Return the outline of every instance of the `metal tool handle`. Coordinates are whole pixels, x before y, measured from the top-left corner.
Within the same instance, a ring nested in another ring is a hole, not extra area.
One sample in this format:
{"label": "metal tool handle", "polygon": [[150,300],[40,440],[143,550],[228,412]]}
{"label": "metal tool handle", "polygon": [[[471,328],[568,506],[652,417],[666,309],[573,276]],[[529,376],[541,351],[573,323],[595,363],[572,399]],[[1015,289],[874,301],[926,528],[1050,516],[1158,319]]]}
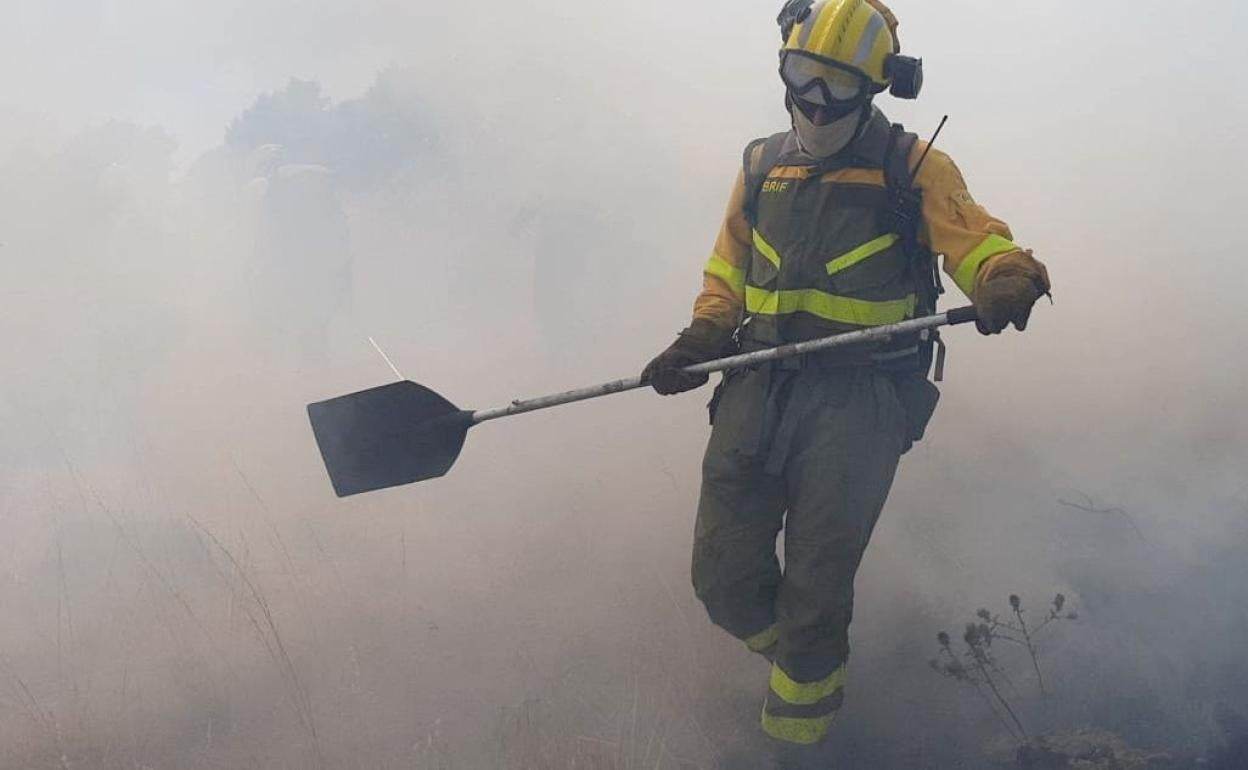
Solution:
{"label": "metal tool handle", "polygon": [[[967,306],[932,315],[868,329],[750,352],[685,367],[683,371],[693,374],[708,373],[750,366],[800,355],[871,342],[884,341],[893,336],[975,321],[976,316],[974,307]],[[500,418],[637,389],[647,384],[639,375],[555,394],[524,400],[515,400],[507,406],[473,412],[472,419],[474,424]]]}

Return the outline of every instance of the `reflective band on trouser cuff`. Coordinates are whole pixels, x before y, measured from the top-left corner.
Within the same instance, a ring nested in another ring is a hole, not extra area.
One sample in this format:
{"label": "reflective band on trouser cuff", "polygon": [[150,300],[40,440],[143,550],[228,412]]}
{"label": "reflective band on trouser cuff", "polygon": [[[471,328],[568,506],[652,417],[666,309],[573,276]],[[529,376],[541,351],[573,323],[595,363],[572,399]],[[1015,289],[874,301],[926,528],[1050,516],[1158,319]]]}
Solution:
{"label": "reflective band on trouser cuff", "polygon": [[728,285],[732,292],[739,297],[744,294],[745,280],[745,271],[730,264],[717,253],[713,252],[704,269],[705,274],[718,278]]}
{"label": "reflective band on trouser cuff", "polygon": [[752,236],[754,245],[762,255],[778,269],[780,268],[781,264],[780,256],[774,248],[762,238],[761,234],[757,230],[753,230]]}
{"label": "reflective band on trouser cuff", "polygon": [[987,259],[1001,254],[1019,250],[1018,246],[1008,239],[998,235],[989,235],[974,249],[965,257],[954,272],[954,282],[970,298],[974,289],[977,275],[980,268]]}
{"label": "reflective band on trouser cuff", "polygon": [[846,253],[830,261],[826,265],[827,274],[831,275],[846,269],[890,247],[899,240],[899,236],[895,234],[886,234],[861,245]]}
{"label": "reflective band on trouser cuff", "polygon": [[762,713],[762,728],[769,735],[779,740],[800,744],[815,744],[824,737],[843,701],[845,670],[843,665],[824,679],[808,683],[799,683],[791,679],[777,664],[773,664],[769,693]]}
{"label": "reflective band on trouser cuff", "polygon": [[762,715],[761,725],[765,733],[778,740],[796,744],[809,745],[817,743],[825,737],[835,716],[835,711],[820,717],[805,718],[773,716],[765,710]]}
{"label": "reflective band on trouser cuff", "polygon": [[845,668],[843,664],[829,675],[817,681],[806,683],[799,683],[790,678],[777,663],[772,668],[770,679],[770,690],[788,704],[801,705],[812,705],[820,702],[843,688],[845,679]]}
{"label": "reflective band on trouser cuff", "polygon": [[871,301],[839,296],[813,289],[785,290],[773,292],[747,285],[745,295],[747,312],[762,315],[780,315],[803,312],[834,322],[860,326],[876,326],[899,322],[912,317],[917,304],[917,297],[912,294],[901,300]]}
{"label": "reflective band on trouser cuff", "polygon": [[763,631],[744,640],[744,642],[749,650],[753,652],[760,653],[771,647],[777,642],[778,636],[777,626],[774,624]]}

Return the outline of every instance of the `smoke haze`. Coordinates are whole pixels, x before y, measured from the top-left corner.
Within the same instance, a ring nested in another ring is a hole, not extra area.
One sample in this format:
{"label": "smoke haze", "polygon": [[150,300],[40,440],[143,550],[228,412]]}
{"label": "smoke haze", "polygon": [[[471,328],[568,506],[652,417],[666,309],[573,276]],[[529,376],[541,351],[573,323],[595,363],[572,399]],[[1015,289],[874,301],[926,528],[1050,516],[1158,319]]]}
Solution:
{"label": "smoke haze", "polygon": [[[447,478],[337,501],[306,425],[304,404],[393,380],[371,336],[405,376],[471,409],[634,373],[684,325],[746,141],[786,127],[775,63],[777,9],[759,2],[590,4],[548,0],[523,4],[70,1],[15,4],[0,31],[0,426],[0,767],[714,768],[750,740],[766,669],[707,621],[687,582],[707,391],[669,399],[634,393],[478,427]],[[1011,672],[1029,732],[1110,729],[1138,747],[1216,762],[1248,732],[1245,569],[1248,430],[1242,312],[1245,157],[1237,149],[1248,115],[1236,78],[1248,61],[1240,36],[1248,13],[1240,3],[1107,2],[1025,5],[895,0],[904,50],[925,57],[928,83],[918,103],[879,102],[890,117],[925,135],[949,113],[939,144],[957,160],[974,194],[1050,267],[1056,304],[1037,306],[1029,332],[989,338],[955,329],[941,405],[926,438],[908,454],[859,576],[848,701],[832,742],[845,767],[991,767],[1003,727],[980,699],[929,669],[940,629],[956,633],[981,605],[1001,612],[1011,591],[1035,611],[1061,590],[1080,616],[1046,631],[1042,661],[1052,696],[1036,698],[1026,662]]]}

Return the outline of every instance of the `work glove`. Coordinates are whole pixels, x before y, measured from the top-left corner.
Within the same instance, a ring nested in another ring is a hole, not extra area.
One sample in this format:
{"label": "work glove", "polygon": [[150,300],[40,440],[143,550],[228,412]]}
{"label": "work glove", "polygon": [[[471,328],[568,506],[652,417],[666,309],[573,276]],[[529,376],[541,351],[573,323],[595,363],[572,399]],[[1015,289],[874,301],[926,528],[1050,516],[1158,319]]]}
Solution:
{"label": "work glove", "polygon": [[641,375],[642,383],[651,385],[655,391],[662,395],[671,395],[694,389],[706,383],[708,379],[708,374],[689,374],[680,370],[684,367],[712,360],[722,355],[731,337],[731,330],[722,328],[705,319],[695,319],[689,327],[681,331],[676,341],[656,357],[646,366]]}
{"label": "work glove", "polygon": [[1046,270],[1042,263],[1034,259],[1029,251],[1008,255],[1006,263],[996,266],[985,276],[976,289],[973,303],[977,312],[977,327],[984,335],[1001,333],[1011,322],[1019,332],[1026,329],[1032,308],[1039,298],[1049,293],[1050,285]]}

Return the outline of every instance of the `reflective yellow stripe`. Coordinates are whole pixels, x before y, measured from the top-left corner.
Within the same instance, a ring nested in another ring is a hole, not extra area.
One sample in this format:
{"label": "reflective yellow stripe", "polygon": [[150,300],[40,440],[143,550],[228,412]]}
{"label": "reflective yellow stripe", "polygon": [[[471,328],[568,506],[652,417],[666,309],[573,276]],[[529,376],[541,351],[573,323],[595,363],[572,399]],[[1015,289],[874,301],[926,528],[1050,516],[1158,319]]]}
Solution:
{"label": "reflective yellow stripe", "polygon": [[880,39],[880,34],[884,26],[885,22],[882,16],[878,14],[865,14],[867,21],[864,28],[860,33],[858,46],[851,64],[856,68],[863,69],[868,57],[872,53]]}
{"label": "reflective yellow stripe", "polygon": [[817,681],[808,683],[799,683],[791,679],[777,664],[773,664],[770,679],[770,689],[787,703],[795,705],[813,705],[843,688],[845,680],[845,669],[843,665],[827,677]]}
{"label": "reflective yellow stripe", "polygon": [[[803,180],[807,178],[811,175],[811,167],[805,166],[778,166],[768,173],[767,179],[794,179]],[[880,177],[882,180],[882,173]]]}
{"label": "reflective yellow stripe", "polygon": [[795,744],[810,745],[818,742],[826,735],[835,716],[835,712],[821,717],[809,718],[775,717],[769,714],[764,710],[762,717],[762,730],[775,739]]}
{"label": "reflective yellow stripe", "polygon": [[848,268],[890,247],[899,240],[899,236],[895,234],[887,234],[861,245],[846,253],[828,262],[826,266],[827,274],[831,275]]}
{"label": "reflective yellow stripe", "polygon": [[705,274],[719,278],[727,284],[736,295],[740,296],[744,293],[745,281],[745,271],[730,264],[716,253],[713,252],[704,269]]}
{"label": "reflective yellow stripe", "polygon": [[770,647],[775,644],[778,638],[777,626],[773,625],[767,629],[745,640],[746,645],[752,652],[760,652]]}
{"label": "reflective yellow stripe", "polygon": [[912,294],[901,300],[881,301],[870,301],[839,296],[813,289],[772,292],[752,286],[747,286],[745,292],[746,312],[763,315],[780,315],[798,312],[805,312],[830,321],[860,326],[876,326],[899,322],[913,316],[918,299]]}
{"label": "reflective yellow stripe", "polygon": [[1018,246],[1008,239],[995,234],[988,236],[974,249],[968,254],[958,266],[954,274],[954,281],[965,294],[970,298],[974,289],[977,274],[983,262],[994,256],[1012,251],[1018,250]]}
{"label": "reflective yellow stripe", "polygon": [[781,263],[779,255],[773,247],[765,241],[757,230],[753,230],[753,243],[762,255],[766,258],[779,270]]}
{"label": "reflective yellow stripe", "polygon": [[[837,2],[830,5],[824,5],[819,14],[812,19],[808,18],[810,25],[810,32],[806,40],[802,41],[801,47],[808,51],[820,51],[825,47],[830,28],[837,15],[836,10]],[[845,19],[843,23],[849,21]]]}

